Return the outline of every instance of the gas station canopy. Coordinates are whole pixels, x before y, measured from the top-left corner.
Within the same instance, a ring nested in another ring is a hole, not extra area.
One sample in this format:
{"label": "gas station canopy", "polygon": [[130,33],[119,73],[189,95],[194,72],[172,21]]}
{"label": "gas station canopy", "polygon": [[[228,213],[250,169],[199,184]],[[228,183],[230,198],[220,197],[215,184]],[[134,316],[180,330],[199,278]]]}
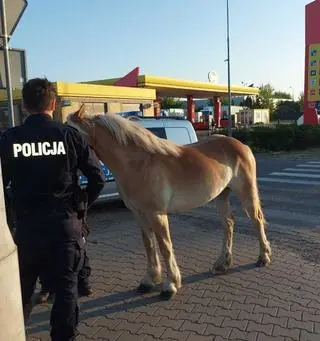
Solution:
{"label": "gas station canopy", "polygon": [[[144,88],[155,89],[158,97],[183,97],[192,96],[195,98],[209,98],[215,96],[219,96],[223,97],[228,95],[228,87],[227,85],[204,82],[193,81],[146,75],[139,75],[137,77],[135,86]],[[232,96],[258,95],[259,89],[257,88],[241,86],[231,86],[231,92]],[[106,85],[111,85],[120,80],[122,78],[111,78],[113,79],[108,79],[92,81],[86,83]]]}

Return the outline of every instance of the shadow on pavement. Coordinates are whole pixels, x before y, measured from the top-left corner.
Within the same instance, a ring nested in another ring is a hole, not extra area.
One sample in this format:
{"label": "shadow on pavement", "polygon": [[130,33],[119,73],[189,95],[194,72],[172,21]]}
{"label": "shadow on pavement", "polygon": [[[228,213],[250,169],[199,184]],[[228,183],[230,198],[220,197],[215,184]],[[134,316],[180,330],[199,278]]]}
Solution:
{"label": "shadow on pavement", "polygon": [[[158,292],[149,293],[143,296],[134,289],[123,292],[110,294],[106,296],[80,303],[81,314],[80,315],[80,321],[83,321],[89,318],[101,316],[107,316],[116,313],[153,304],[164,301],[160,297]],[[209,271],[204,272],[183,277],[183,285],[186,285],[201,281],[218,276],[227,276],[233,273],[237,273],[251,270],[256,268],[255,263],[250,263],[235,267],[230,269],[227,274],[213,274]],[[50,312],[46,311],[41,313],[33,314],[31,318],[33,324],[39,324],[48,321]],[[37,326],[27,328],[29,334],[36,333],[49,330],[49,324]]]}

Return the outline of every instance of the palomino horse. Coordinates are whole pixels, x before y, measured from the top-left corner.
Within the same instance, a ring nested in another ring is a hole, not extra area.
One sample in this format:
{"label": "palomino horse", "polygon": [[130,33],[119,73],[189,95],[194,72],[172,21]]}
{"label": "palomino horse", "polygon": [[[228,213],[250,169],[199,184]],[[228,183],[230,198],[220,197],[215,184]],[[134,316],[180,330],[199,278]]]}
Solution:
{"label": "palomino horse", "polygon": [[271,248],[265,233],[265,221],[257,187],[256,170],[256,162],[250,148],[236,139],[220,135],[216,135],[203,141],[184,146],[159,138],[138,123],[113,114],[86,116],[83,105],[79,111],[68,116],[68,123],[87,135],[90,143],[100,160],[108,166],[114,175],[121,196],[125,204],[133,213],[140,227],[147,257],[147,272],[139,286],[140,292],[147,292],[162,283],[161,265],[156,248],[157,241],[167,269],[167,277],[162,286],[162,296],[169,298],[181,287],[181,275],[176,260],[169,230],[168,213],[183,211],[201,206],[216,198],[218,211],[221,216],[224,233],[222,253],[214,265],[215,272],[226,272],[232,263],[232,250],[234,222],[229,203],[229,195],[232,190],[241,201],[243,207],[259,234],[260,250],[257,266],[265,266],[271,264]]}

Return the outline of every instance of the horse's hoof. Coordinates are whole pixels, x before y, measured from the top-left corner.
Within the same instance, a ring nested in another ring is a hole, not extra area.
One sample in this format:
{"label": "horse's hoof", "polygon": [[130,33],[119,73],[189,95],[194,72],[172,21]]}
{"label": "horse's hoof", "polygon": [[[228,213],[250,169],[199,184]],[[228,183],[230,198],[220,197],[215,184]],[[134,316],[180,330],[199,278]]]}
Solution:
{"label": "horse's hoof", "polygon": [[169,300],[174,296],[175,296],[176,293],[171,291],[165,290],[164,290],[160,292],[160,298],[164,300]]}
{"label": "horse's hoof", "polygon": [[38,295],[35,301],[36,304],[42,304],[47,303],[50,295],[50,293],[48,292],[41,291]]}
{"label": "horse's hoof", "polygon": [[259,258],[257,262],[256,263],[256,267],[264,267],[266,263],[267,262],[265,262],[261,259]]}
{"label": "horse's hoof", "polygon": [[271,262],[269,258],[267,258],[259,257],[257,262],[256,263],[256,267],[265,267],[271,264]]}
{"label": "horse's hoof", "polygon": [[149,293],[153,291],[154,287],[153,285],[141,284],[140,284],[137,289],[137,292],[142,294],[147,293]]}
{"label": "horse's hoof", "polygon": [[220,274],[226,274],[228,271],[229,267],[228,267],[224,265],[218,265],[214,267],[213,270],[215,273]]}
{"label": "horse's hoof", "polygon": [[[162,287],[161,293],[160,294],[160,298],[167,300],[171,299],[172,297],[176,295],[177,291],[177,289],[176,284],[172,282],[167,279],[164,283]],[[180,285],[181,287],[181,284]]]}

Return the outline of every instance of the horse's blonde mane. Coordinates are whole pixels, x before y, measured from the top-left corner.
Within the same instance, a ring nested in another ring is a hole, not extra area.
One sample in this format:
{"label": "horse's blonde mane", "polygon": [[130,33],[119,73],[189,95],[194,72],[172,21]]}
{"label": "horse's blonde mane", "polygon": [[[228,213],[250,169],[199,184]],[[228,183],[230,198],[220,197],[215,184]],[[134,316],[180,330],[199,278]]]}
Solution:
{"label": "horse's blonde mane", "polygon": [[159,154],[176,156],[180,155],[180,147],[176,144],[170,141],[163,139],[159,138],[147,129],[138,123],[132,121],[115,114],[103,114],[101,115],[96,115],[93,119],[96,124],[108,130],[119,144],[124,146],[132,143],[136,146],[150,153],[159,153]]}

